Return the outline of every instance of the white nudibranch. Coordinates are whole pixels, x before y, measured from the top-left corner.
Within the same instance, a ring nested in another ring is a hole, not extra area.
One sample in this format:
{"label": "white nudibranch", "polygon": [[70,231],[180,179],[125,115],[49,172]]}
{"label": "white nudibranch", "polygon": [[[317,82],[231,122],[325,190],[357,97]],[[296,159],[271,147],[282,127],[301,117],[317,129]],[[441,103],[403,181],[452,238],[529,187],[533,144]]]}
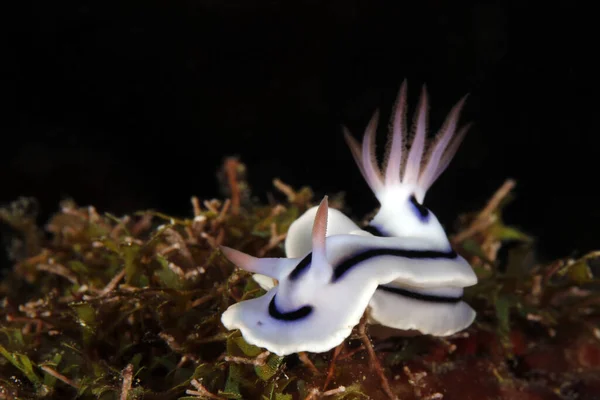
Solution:
{"label": "white nudibranch", "polygon": [[254,273],[254,279],[268,292],[263,296],[233,304],[221,316],[226,329],[239,329],[246,341],[280,355],[304,351],[325,352],[338,345],[349,335],[364,313],[368,311],[369,322],[401,330],[416,330],[422,333],[443,336],[449,335],[468,327],[475,318],[475,311],[462,300],[463,288],[477,284],[477,278],[467,261],[453,250],[441,225],[433,213],[422,205],[427,190],[449,164],[468,128],[456,129],[464,98],[453,108],[435,141],[426,147],[427,99],[424,89],[417,110],[410,147],[406,149],[408,136],[405,123],[406,105],[406,82],[401,87],[388,143],[384,176],[374,159],[374,137],[377,120],[377,113],[368,125],[362,145],[358,144],[346,130],[345,136],[361,172],[380,203],[380,209],[366,228],[362,229],[339,210],[328,208],[326,196],[319,206],[308,210],[290,226],[285,243],[286,258],[257,258],[227,247],[222,247],[225,256],[238,267]]}
{"label": "white nudibranch", "polygon": [[[436,286],[439,281],[450,287],[459,287],[473,283],[469,265],[456,263],[455,256],[433,251],[422,241],[409,241],[410,248],[399,247],[396,238],[363,237],[359,235],[343,234],[326,237],[328,208],[326,196],[316,211],[312,232],[312,251],[300,258],[257,258],[227,247],[222,247],[222,251],[228,259],[242,269],[267,276],[278,280],[278,285],[271,287],[265,295],[231,305],[223,314],[221,320],[227,330],[239,329],[248,343],[265,348],[275,354],[282,355],[305,351],[318,353],[328,351],[342,342],[359,322],[378,287],[394,281],[425,288],[432,287],[431,275],[445,275],[447,279],[438,278],[433,282]],[[429,266],[428,257],[439,257],[439,262]],[[423,268],[431,269],[431,274],[420,273]],[[446,269],[454,270],[455,274],[445,274]],[[454,296],[446,292],[445,296]]]}
{"label": "white nudibranch", "polygon": [[[452,109],[434,141],[428,143],[426,139],[427,117],[427,95],[424,87],[414,121],[412,139],[409,147],[406,120],[406,81],[401,87],[391,125],[383,175],[377,164],[374,150],[377,121],[377,111],[368,125],[361,145],[345,129],[345,137],[362,174],[380,203],[380,209],[364,230],[338,210],[330,209],[328,235],[349,234],[369,237],[377,248],[393,240],[399,248],[416,250],[426,245],[431,253],[413,252],[410,256],[418,258],[422,265],[421,278],[429,282],[426,286],[416,282],[396,281],[379,287],[370,302],[369,307],[370,322],[401,330],[416,330],[422,333],[443,336],[450,335],[468,327],[475,319],[475,311],[461,299],[463,288],[477,283],[477,278],[465,260],[454,253],[444,230],[435,215],[421,204],[429,188],[448,166],[468,130],[469,124],[458,130],[457,124],[465,98],[461,99]],[[285,243],[286,256],[298,257],[310,251],[310,227],[316,210],[313,206],[290,226]],[[465,278],[460,285],[450,285],[446,283],[455,273]],[[265,290],[273,286],[273,282],[256,275],[256,279]],[[461,268],[441,267],[442,263],[446,265],[455,265]],[[398,263],[406,263],[406,259],[398,258]]]}

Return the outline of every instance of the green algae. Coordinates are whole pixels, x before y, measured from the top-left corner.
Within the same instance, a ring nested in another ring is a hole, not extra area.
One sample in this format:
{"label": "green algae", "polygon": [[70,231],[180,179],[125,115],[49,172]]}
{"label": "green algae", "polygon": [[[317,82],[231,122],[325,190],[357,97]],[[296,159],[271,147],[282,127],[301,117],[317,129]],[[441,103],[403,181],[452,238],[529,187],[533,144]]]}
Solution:
{"label": "green algae", "polygon": [[[238,331],[228,332],[220,323],[220,315],[230,304],[265,293],[246,272],[236,269],[221,254],[217,245],[224,244],[258,256],[283,256],[282,241],[291,222],[318,200],[308,186],[297,191],[275,179],[274,184],[283,194],[266,205],[251,199],[243,163],[228,158],[229,179],[220,178],[224,185],[238,185],[222,190],[231,198],[201,202],[193,197],[191,215],[175,218],[150,209],[119,217],[66,201],[42,229],[35,222],[36,200],[21,198],[0,210],[0,220],[15,232],[9,251],[15,265],[1,283],[0,399],[76,398],[83,399],[314,399],[318,398],[343,399],[387,398],[357,335],[353,334],[338,352],[280,357],[245,342]],[[462,215],[451,238],[455,247],[473,266],[481,282],[465,291],[465,299],[479,312],[475,323],[467,330],[446,339],[423,336],[374,338],[373,345],[394,393],[401,399],[517,398],[521,399],[592,398],[600,392],[600,295],[590,265],[600,257],[596,252],[574,260],[566,259],[547,264],[534,263],[535,240],[501,220],[515,182],[508,181],[482,210]],[[498,251],[508,241],[513,244],[505,260],[499,259]],[[331,196],[335,207],[345,207],[342,194]]]}

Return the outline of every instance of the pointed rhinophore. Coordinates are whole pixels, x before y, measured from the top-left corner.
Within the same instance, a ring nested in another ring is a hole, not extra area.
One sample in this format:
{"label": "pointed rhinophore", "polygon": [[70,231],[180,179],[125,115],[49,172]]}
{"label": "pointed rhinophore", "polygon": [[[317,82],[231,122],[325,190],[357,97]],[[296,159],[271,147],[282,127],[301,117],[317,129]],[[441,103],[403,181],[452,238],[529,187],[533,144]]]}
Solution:
{"label": "pointed rhinophore", "polygon": [[464,329],[471,325],[476,316],[476,312],[461,298],[462,294],[453,299],[449,297],[440,297],[437,302],[433,295],[428,299],[422,299],[404,295],[396,289],[400,286],[385,285],[379,287],[369,303],[370,309],[369,317],[372,324],[379,324],[387,327],[405,331],[415,330],[423,334],[430,334],[436,336],[448,336]]}
{"label": "pointed rhinophore", "polygon": [[[285,241],[285,250],[286,256],[292,258],[303,257],[312,250],[312,231],[318,206],[314,206],[309,209],[291,224],[288,230]],[[328,208],[327,225],[327,230],[326,235],[329,236],[341,234],[347,234],[355,232],[363,232],[355,222],[340,211],[334,208]]]}
{"label": "pointed rhinophore", "polygon": [[242,252],[226,246],[220,246],[220,249],[228,260],[237,266],[249,272],[265,275],[272,278],[280,279],[281,275],[288,271],[290,267],[294,266],[295,262],[293,259],[279,258],[260,258],[254,257]]}
{"label": "pointed rhinophore", "polygon": [[326,237],[327,229],[328,207],[328,197],[325,196],[318,207],[315,218],[312,231],[312,264],[327,263],[326,254]]}
{"label": "pointed rhinophore", "polygon": [[259,267],[260,261],[258,258],[254,257],[240,251],[234,249],[227,246],[221,245],[220,249],[228,260],[237,266],[241,268],[250,272],[261,273],[265,273],[257,270],[262,269]]}

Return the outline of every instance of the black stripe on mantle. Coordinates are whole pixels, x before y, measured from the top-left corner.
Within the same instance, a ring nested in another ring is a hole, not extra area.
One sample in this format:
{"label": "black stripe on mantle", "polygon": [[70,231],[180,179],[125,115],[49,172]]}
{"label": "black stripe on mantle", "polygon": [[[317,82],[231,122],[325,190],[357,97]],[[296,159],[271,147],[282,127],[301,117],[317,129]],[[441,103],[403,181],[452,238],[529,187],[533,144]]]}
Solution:
{"label": "black stripe on mantle", "polygon": [[332,283],[336,282],[354,267],[359,264],[370,259],[383,256],[392,256],[413,259],[454,259],[457,257],[457,253],[453,250],[445,252],[430,250],[417,250],[395,249],[386,249],[378,248],[376,249],[370,249],[352,256],[337,264],[335,267],[332,279]]}
{"label": "black stripe on mantle", "polygon": [[[352,256],[339,263],[335,267],[332,282],[336,282],[351,269],[361,262],[374,258],[387,255],[412,259],[456,259],[457,253],[452,250],[445,252],[430,250],[417,250],[395,249],[379,249],[370,249]],[[310,267],[312,259],[312,252],[304,257],[291,272],[289,276],[290,281],[294,281],[298,279],[302,273]]]}
{"label": "black stripe on mantle", "polygon": [[413,299],[427,302],[442,303],[449,303],[451,304],[461,302],[464,296],[453,297],[449,296],[443,296],[427,294],[413,292],[409,290],[396,287],[392,287],[384,285],[379,285],[377,289],[386,292],[406,297]]}
{"label": "black stripe on mantle", "polygon": [[282,321],[290,322],[300,320],[305,318],[309,316],[313,311],[313,307],[309,305],[304,306],[297,309],[293,311],[287,312],[281,312],[277,307],[275,302],[276,294],[271,300],[269,304],[269,315],[273,318]]}
{"label": "black stripe on mantle", "polygon": [[296,266],[289,275],[289,277],[290,281],[294,281],[297,280],[304,271],[309,268],[312,260],[312,251],[306,255]]}

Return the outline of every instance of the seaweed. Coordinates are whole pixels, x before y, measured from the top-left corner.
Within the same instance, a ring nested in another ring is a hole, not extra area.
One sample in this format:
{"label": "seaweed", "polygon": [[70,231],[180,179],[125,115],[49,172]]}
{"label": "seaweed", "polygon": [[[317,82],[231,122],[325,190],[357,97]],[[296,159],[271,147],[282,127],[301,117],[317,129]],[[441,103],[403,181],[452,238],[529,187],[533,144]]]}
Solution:
{"label": "seaweed", "polygon": [[[241,399],[280,400],[305,399],[488,399],[591,399],[600,396],[600,293],[594,272],[600,252],[593,252],[576,259],[566,258],[547,263],[536,262],[535,241],[524,232],[503,222],[502,211],[513,199],[514,181],[508,180],[481,210],[459,216],[451,240],[457,251],[471,262],[481,282],[465,291],[466,300],[479,312],[472,327],[451,337],[403,336],[371,337],[367,323],[361,323],[342,345],[324,354],[303,354],[281,357],[245,342],[238,331],[227,331],[220,323],[220,315],[230,304],[265,293],[244,271],[235,268],[220,254],[220,243],[260,256],[283,256],[282,242],[290,223],[317,200],[309,186],[296,190],[277,179],[273,183],[278,191],[264,204],[251,197],[244,163],[230,156],[217,174],[226,198],[202,201],[192,196],[190,214],[179,218],[150,209],[122,216],[98,212],[93,206],[81,207],[71,200],[65,200],[43,228],[36,223],[36,201],[24,197],[0,209],[0,222],[10,228],[11,239],[6,246],[13,266],[0,284],[0,318],[0,399],[76,398],[83,399]],[[345,208],[343,194],[330,196],[334,207]]]}

